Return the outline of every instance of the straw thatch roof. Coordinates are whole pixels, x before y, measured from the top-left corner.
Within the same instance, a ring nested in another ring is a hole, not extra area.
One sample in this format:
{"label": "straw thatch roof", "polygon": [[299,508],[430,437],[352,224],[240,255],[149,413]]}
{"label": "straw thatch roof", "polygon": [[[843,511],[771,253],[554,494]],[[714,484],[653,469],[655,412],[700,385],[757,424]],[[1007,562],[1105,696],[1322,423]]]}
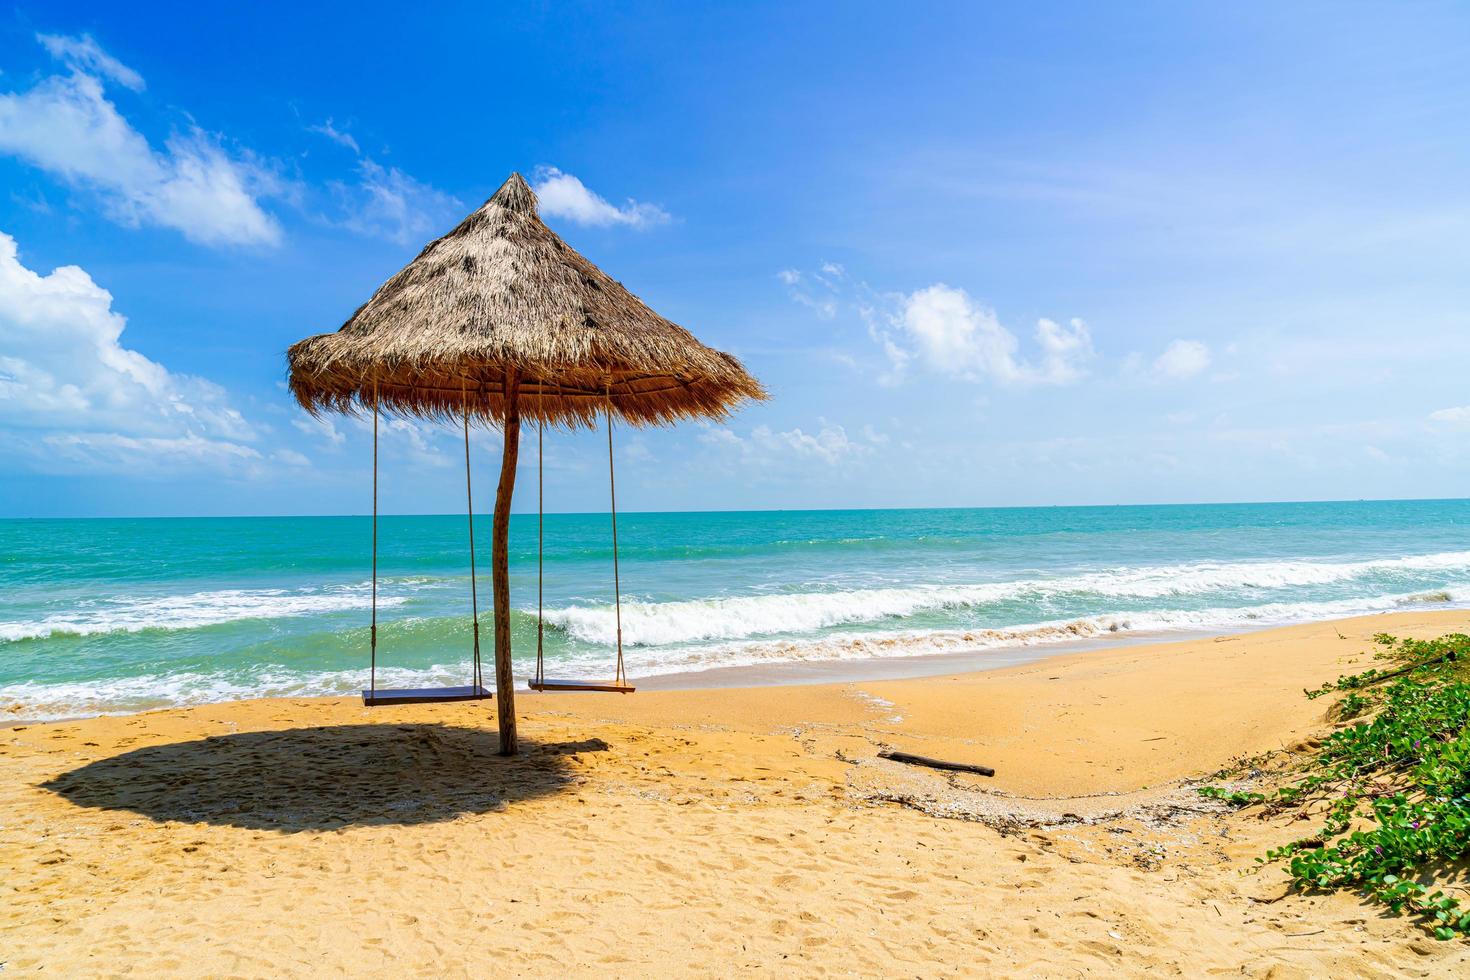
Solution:
{"label": "straw thatch roof", "polygon": [[659,424],[692,417],[723,418],[744,399],[764,399],[764,390],[734,357],[704,346],[683,328],[662,317],[561,240],[538,219],[535,194],[519,174],[513,174],[487,202],[381,286],[337,332],[310,337],[289,348],[290,388],[301,405],[314,415],[329,410],[352,413],[378,402],[388,412],[427,418],[461,417],[467,400],[472,415],[493,420],[504,418],[504,389],[508,369],[520,378],[519,414],[551,424],[591,425],[607,406],[630,422]]}

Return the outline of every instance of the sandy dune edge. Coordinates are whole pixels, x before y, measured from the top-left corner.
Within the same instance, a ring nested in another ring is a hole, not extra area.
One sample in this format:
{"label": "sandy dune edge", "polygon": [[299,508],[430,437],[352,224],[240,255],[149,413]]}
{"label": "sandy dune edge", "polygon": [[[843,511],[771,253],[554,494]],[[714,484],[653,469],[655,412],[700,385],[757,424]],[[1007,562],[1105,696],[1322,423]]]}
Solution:
{"label": "sandy dune edge", "polygon": [[[485,705],[365,710],[350,700],[261,701],[0,730],[0,959],[7,974],[412,975],[724,974],[759,969],[870,975],[1020,974],[1446,975],[1470,967],[1463,944],[1442,944],[1345,896],[1286,896],[1279,871],[1242,876],[1256,854],[1302,829],[1202,808],[1187,781],[1245,755],[1293,746],[1328,729],[1323,704],[1299,693],[1366,660],[1374,632],[1427,636],[1470,628],[1470,612],[1450,611],[1361,618],[1215,639],[1087,652],[1000,671],[920,679],[818,686],[521,698],[526,755],[498,760]],[[997,778],[951,777],[875,759],[882,746],[996,766]]]}

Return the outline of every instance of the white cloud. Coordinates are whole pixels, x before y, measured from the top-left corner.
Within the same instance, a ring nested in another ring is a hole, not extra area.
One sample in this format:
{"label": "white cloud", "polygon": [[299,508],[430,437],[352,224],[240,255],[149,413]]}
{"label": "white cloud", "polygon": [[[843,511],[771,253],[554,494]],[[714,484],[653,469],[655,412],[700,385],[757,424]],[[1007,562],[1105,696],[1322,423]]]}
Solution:
{"label": "white cloud", "polygon": [[699,437],[701,441],[707,444],[717,446],[727,446],[739,448],[745,446],[745,441],[728,428],[720,428],[710,427],[701,432]]}
{"label": "white cloud", "polygon": [[[260,203],[275,196],[298,204],[304,188],[279,176],[276,166],[245,150],[229,151],[219,137],[193,125],[168,137],[161,148],[151,145],[107,97],[105,82],[141,91],[144,79],[101,49],[91,37],[37,36],[41,43],[70,69],[69,74],[48,75],[27,91],[0,94],[0,152],[15,155],[80,189],[96,194],[109,218],[129,226],[148,224],[176,229],[191,240],[205,245],[278,244],[282,237],[281,225]],[[355,180],[330,181],[325,188],[336,204],[337,216],[323,219],[355,233],[409,242],[429,236],[458,213],[460,201],[396,169],[359,157]],[[307,128],[359,154],[357,139],[329,119]]]}
{"label": "white cloud", "polygon": [[334,126],[333,119],[329,117],[324,123],[308,126],[307,130],[324,136],[334,142],[353,151],[354,155],[360,153],[359,144],[351,134]]}
{"label": "white cloud", "polygon": [[0,152],[10,153],[78,187],[98,193],[111,219],[127,225],[152,224],[175,229],[201,244],[276,244],[282,235],[277,221],[263,210],[258,199],[282,190],[274,175],[250,155],[231,156],[217,138],[196,127],[169,137],[162,150],[155,149],[118,111],[104,93],[104,79],[140,90],[142,79],[102,51],[90,38],[40,37],[43,44],[70,67],[71,74],[47,76],[28,91],[0,95]]}
{"label": "white cloud", "polygon": [[141,92],[146,88],[142,76],[104,51],[88,33],[74,37],[58,35],[37,34],[36,39],[54,59],[60,61],[71,69],[112,81],[134,92]]}
{"label": "white cloud", "polygon": [[1018,356],[1019,342],[1014,333],[1002,326],[993,312],[980,306],[965,291],[939,283],[902,297],[898,313],[888,319],[893,331],[879,327],[870,319],[870,332],[883,347],[895,374],[900,376],[910,362],[917,361],[933,371],[971,381],[988,378],[1007,383],[1067,384],[1082,378],[1094,353],[1088,328],[1081,319],[1073,319],[1065,326],[1047,319],[1039,320],[1035,331],[1040,358],[1032,363]]}
{"label": "white cloud", "polygon": [[[841,265],[825,261],[816,272],[787,267],[775,273],[793,301],[812,309],[821,319],[833,319],[847,307],[857,313],[888,365],[875,379],[882,385],[900,385],[916,368],[970,382],[992,381],[1014,385],[1070,385],[1085,379],[1099,361],[1088,324],[1078,317],[1062,322],[1048,318],[1037,319],[1034,330],[1034,350],[1028,352],[1018,334],[1001,323],[994,311],[978,303],[966,290],[939,283],[908,293],[878,293],[860,279],[852,279]],[[1203,341],[1176,339],[1153,361],[1136,351],[1109,363],[1120,374],[1156,380],[1183,380],[1202,374],[1214,364],[1213,352]],[[1232,376],[1215,372],[1214,381]]]}
{"label": "white cloud", "polygon": [[310,460],[303,454],[294,450],[283,448],[272,453],[272,458],[291,466],[298,466],[303,467],[310,466]]}
{"label": "white cloud", "polygon": [[[460,430],[453,426],[442,426],[388,415],[386,411],[379,419],[378,438],[380,454],[385,463],[394,460],[405,460],[421,465],[440,467],[463,463],[463,445]],[[502,435],[497,431],[472,426],[471,439],[478,451],[493,447],[498,452]],[[351,417],[351,423],[359,432],[359,437],[371,445],[373,426],[372,415]],[[305,433],[314,424],[308,420],[295,420],[292,425]],[[337,438],[330,438],[334,444],[341,444]],[[449,452],[440,447],[447,445]]]}
{"label": "white cloud", "polygon": [[233,463],[258,460],[261,453],[250,447],[225,441],[212,440],[193,434],[172,438],[130,436],[118,433],[53,433],[41,437],[48,456],[76,464],[89,470],[102,469],[154,473],[179,467],[196,467],[208,463]]}
{"label": "white cloud", "polygon": [[792,290],[792,297],[795,301],[812,309],[820,319],[829,320],[835,318],[838,311],[838,305],[835,297],[826,297],[816,296],[796,290]]}
{"label": "white cloud", "polygon": [[388,419],[382,425],[380,435],[386,449],[391,452],[395,442],[400,443],[407,457],[417,462],[437,466],[446,466],[452,461],[431,442],[431,437],[441,435],[440,431],[432,429],[426,430],[421,424],[405,419]]}
{"label": "white cloud", "polygon": [[809,434],[798,427],[784,432],[774,432],[762,426],[753,432],[752,436],[775,448],[788,448],[800,456],[816,457],[829,464],[835,464],[849,457],[870,451],[869,447],[851,440],[842,426],[824,424],[817,433]]}
{"label": "white cloud", "polygon": [[641,440],[635,440],[626,443],[620,450],[619,454],[624,465],[631,463],[647,464],[655,462],[655,456],[651,449]]}
{"label": "white cloud", "polygon": [[463,206],[457,199],[415,179],[394,167],[384,167],[365,157],[358,162],[358,181],[353,184],[338,181],[329,185],[343,216],[337,223],[353,232],[388,239],[405,244],[418,241],[438,231],[460,211]]}
{"label": "white cloud", "polygon": [[1456,425],[1465,424],[1470,424],[1470,406],[1457,406],[1434,411],[1429,414],[1428,419],[1433,422]]}
{"label": "white cloud", "polygon": [[[788,293],[794,301],[811,309],[822,319],[830,320],[836,317],[839,308],[840,286],[844,271],[841,266],[831,263],[824,263],[821,270],[808,278],[795,268],[783,269],[777,273],[777,278],[788,287]],[[817,288],[807,288],[809,282]]]}
{"label": "white cloud", "polygon": [[895,386],[903,380],[914,357],[913,353],[895,342],[887,327],[888,321],[881,317],[878,310],[871,306],[865,304],[858,307],[858,312],[866,325],[869,336],[882,350],[884,356],[890,366],[890,370],[879,375],[878,382],[884,386]]}
{"label": "white cloud", "polygon": [[1036,369],[1038,381],[1055,384],[1068,384],[1080,379],[1086,372],[1083,365],[1094,356],[1090,333],[1085,322],[1078,318],[1072,318],[1065,327],[1049,319],[1043,318],[1037,322],[1036,335],[1042,354],[1040,363]]}
{"label": "white cloud", "polygon": [[248,444],[257,437],[251,425],[229,404],[224,391],[208,380],[174,373],[120,342],[127,320],[112,308],[112,296],[78,266],[64,266],[43,277],[20,263],[14,238],[0,232],[0,418],[11,453],[28,454],[42,462],[53,456],[106,468],[154,468],[166,462],[259,458],[259,453]]}
{"label": "white cloud", "polygon": [[620,208],[589,189],[576,177],[552,167],[541,167],[535,174],[534,189],[538,197],[541,212],[547,215],[564,218],[580,224],[595,226],[624,225],[636,228],[644,228],[669,222],[671,216],[659,206],[629,199]]}
{"label": "white cloud", "polygon": [[1156,372],[1163,377],[1173,380],[1183,380],[1199,375],[1209,367],[1212,361],[1211,351],[1207,345],[1198,340],[1174,340],[1155,361],[1153,365]]}
{"label": "white cloud", "polygon": [[346,439],[345,433],[341,432],[330,417],[313,418],[309,415],[292,420],[292,426],[308,436],[324,438],[331,446],[340,447],[345,443]]}
{"label": "white cloud", "polygon": [[809,433],[799,427],[779,432],[763,425],[753,429],[744,438],[728,428],[710,428],[701,433],[700,439],[707,444],[735,449],[746,459],[760,458],[776,461],[793,457],[814,459],[826,464],[833,465],[871,453],[874,446],[886,443],[888,438],[870,427],[865,427],[862,441],[850,437],[843,426],[819,419],[817,432]]}
{"label": "white cloud", "polygon": [[463,205],[458,199],[412,177],[396,167],[386,167],[363,155],[358,141],[344,129],[339,129],[329,116],[324,123],[306,127],[309,131],[323,136],[357,155],[355,181],[335,180],[328,182],[327,188],[336,203],[337,215],[326,221],[359,234],[387,239],[404,244],[419,241],[443,229],[461,212]]}

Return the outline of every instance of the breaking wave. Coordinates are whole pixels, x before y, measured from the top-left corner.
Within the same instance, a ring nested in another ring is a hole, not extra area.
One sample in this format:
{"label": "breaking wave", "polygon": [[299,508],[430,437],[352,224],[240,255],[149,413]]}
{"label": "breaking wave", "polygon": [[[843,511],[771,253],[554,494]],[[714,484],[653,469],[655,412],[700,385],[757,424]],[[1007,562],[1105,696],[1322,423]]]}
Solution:
{"label": "breaking wave", "polygon": [[[61,636],[89,636],[101,634],[152,631],[188,630],[244,620],[294,617],[368,608],[371,602],[370,586],[366,584],[304,590],[270,589],[240,589],[208,591],[172,596],[108,599],[33,621],[0,622],[0,642],[14,642]],[[380,607],[401,605],[407,598],[401,595],[384,595],[381,590],[377,599]]]}
{"label": "breaking wave", "polygon": [[[1143,600],[1221,594],[1242,604],[1276,590],[1357,582],[1374,585],[1373,591],[1384,595],[1415,586],[1411,577],[1425,573],[1470,572],[1470,552],[1451,552],[1410,557],[1339,563],[1297,561],[1218,563],[1132,568],[1054,578],[966,585],[937,585],[727,597],[657,603],[625,602],[621,608],[624,644],[652,646],[791,634],[909,617],[928,611],[984,608],[1005,603],[1040,605],[1048,603],[1117,599]],[[576,639],[606,645],[616,639],[617,625],[611,605],[565,607],[546,610],[546,621]],[[1435,601],[1456,601],[1448,590],[1434,590]]]}

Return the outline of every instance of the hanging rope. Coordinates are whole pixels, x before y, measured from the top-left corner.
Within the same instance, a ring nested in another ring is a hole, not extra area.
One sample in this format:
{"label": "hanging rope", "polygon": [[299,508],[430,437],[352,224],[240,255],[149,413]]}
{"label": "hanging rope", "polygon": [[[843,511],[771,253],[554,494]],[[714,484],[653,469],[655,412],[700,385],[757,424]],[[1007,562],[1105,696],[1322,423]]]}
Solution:
{"label": "hanging rope", "polygon": [[475,694],[482,686],[481,652],[480,647],[480,628],[478,619],[476,572],[474,537],[473,504],[471,478],[469,430],[469,404],[465,387],[465,381],[462,377],[462,396],[465,444],[466,480],[470,556],[473,635],[472,672],[472,687]]}
{"label": "hanging rope", "polygon": [[615,483],[613,461],[613,450],[611,416],[611,399],[609,390],[606,416],[607,420],[607,429],[613,557],[615,588],[615,612],[617,653],[616,680],[617,684],[626,684],[624,664],[621,622],[619,570],[618,563],[617,522]]}
{"label": "hanging rope", "polygon": [[538,440],[538,597],[536,671],[536,681],[538,685],[544,683],[543,622],[543,593],[544,587],[543,564],[544,540],[544,468],[543,463],[544,445],[543,438],[544,422],[537,422]]}
{"label": "hanging rope", "polygon": [[371,658],[370,675],[370,691],[376,695],[375,675],[377,630],[376,621],[377,568],[377,527],[378,505],[378,382],[374,378],[373,397],[373,465],[372,566],[372,587],[370,641]]}

